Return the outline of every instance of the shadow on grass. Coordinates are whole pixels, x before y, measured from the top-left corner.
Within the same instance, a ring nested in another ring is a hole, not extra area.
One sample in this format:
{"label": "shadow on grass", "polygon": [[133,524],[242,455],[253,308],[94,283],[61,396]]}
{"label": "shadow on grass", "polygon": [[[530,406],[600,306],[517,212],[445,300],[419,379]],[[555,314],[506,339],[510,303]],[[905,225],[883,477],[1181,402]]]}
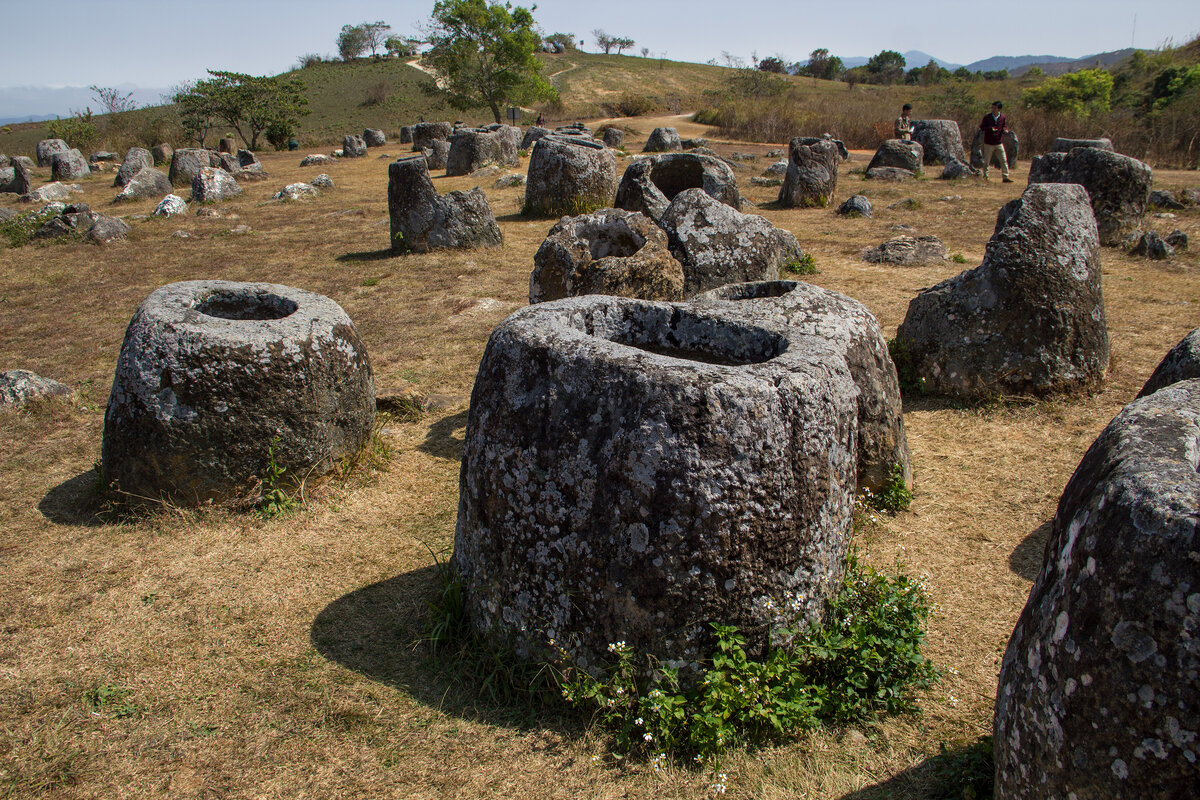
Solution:
{"label": "shadow on grass", "polygon": [[994,768],[992,736],[985,736],[970,744],[949,748],[943,745],[940,753],[881,783],[845,795],[839,800],[890,800],[897,797],[918,797],[933,800],[987,800],[993,797]]}
{"label": "shadow on grass", "polygon": [[528,222],[547,221],[552,223],[558,219],[547,216],[525,214],[519,211],[495,217],[497,222]]}
{"label": "shadow on grass", "polygon": [[424,441],[418,448],[421,452],[440,458],[452,460],[461,460],[465,441],[465,427],[467,423],[468,411],[464,410],[456,414],[444,418],[434,423],[430,428]]}
{"label": "shadow on grass", "polygon": [[389,247],[378,250],[354,252],[342,254],[336,257],[335,260],[342,263],[353,262],[368,262],[379,261],[403,257],[403,254],[392,251]]}
{"label": "shadow on grass", "polygon": [[1052,520],[1048,520],[1029,533],[1010,554],[1008,561],[1009,568],[1014,573],[1030,581],[1034,581],[1040,572],[1043,564],[1046,545],[1052,531]]}
{"label": "shadow on grass", "polygon": [[99,479],[97,470],[93,468],[63,482],[51,489],[38,504],[38,509],[46,519],[57,524],[93,527],[98,527],[107,523],[102,515],[106,508],[98,491]]}

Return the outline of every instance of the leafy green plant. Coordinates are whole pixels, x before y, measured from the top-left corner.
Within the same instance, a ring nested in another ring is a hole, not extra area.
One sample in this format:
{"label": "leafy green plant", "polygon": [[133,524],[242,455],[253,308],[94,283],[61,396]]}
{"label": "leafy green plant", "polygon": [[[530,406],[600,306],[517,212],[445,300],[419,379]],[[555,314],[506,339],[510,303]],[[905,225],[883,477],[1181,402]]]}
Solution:
{"label": "leafy green plant", "polygon": [[18,215],[6,221],[0,222],[0,236],[6,240],[10,247],[20,247],[31,241],[37,231],[50,219],[57,214],[51,207],[47,208]]}
{"label": "leafy green plant", "polygon": [[819,274],[820,270],[816,266],[814,257],[809,253],[805,253],[800,259],[790,262],[783,267],[783,272],[795,275],[808,275]]}
{"label": "leafy green plant", "polygon": [[81,112],[77,111],[71,116],[64,119],[58,118],[45,124],[49,138],[63,139],[72,147],[85,151],[89,150],[99,139],[99,131],[93,120],[92,110],[88,108]]}
{"label": "leafy green plant", "polygon": [[966,263],[967,261],[966,257],[961,253],[955,253],[950,256],[950,259],[953,263],[960,264]]}
{"label": "leafy green plant", "polygon": [[877,492],[863,491],[867,498],[868,503],[878,510],[893,513],[910,508],[913,498],[912,492],[906,486],[903,467],[897,463],[892,465],[888,482],[884,488]]}
{"label": "leafy green plant", "polygon": [[133,691],[120,685],[106,683],[100,683],[85,692],[84,697],[85,701],[97,712],[110,714],[117,718],[124,718],[136,715],[140,710],[139,706],[129,698]]}
{"label": "leafy green plant", "polygon": [[273,518],[294,511],[299,505],[297,498],[287,490],[286,468],[277,462],[275,456],[280,437],[275,435],[268,448],[268,460],[261,478],[261,487],[257,510],[258,515],[265,518]]}

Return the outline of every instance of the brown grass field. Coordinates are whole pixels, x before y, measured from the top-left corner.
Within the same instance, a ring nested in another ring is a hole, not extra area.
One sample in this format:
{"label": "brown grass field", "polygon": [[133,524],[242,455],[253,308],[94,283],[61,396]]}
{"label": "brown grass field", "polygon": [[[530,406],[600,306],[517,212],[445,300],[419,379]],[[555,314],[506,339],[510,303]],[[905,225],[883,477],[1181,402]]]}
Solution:
{"label": "brown grass field", "polygon": [[[525,715],[479,703],[431,662],[418,641],[436,570],[452,544],[466,403],[488,333],[513,309],[525,304],[533,253],[554,221],[520,218],[521,188],[494,190],[494,178],[434,178],[440,192],[482,184],[500,221],[506,244],[494,250],[393,257],[387,250],[386,157],[371,155],[314,170],[296,167],[303,153],[264,155],[271,177],[218,209],[229,216],[134,221],[128,241],[101,247],[75,242],[0,249],[0,369],[26,368],[75,386],[74,396],[0,412],[0,796],[83,798],[479,798],[688,798],[707,794],[709,776],[685,769],[613,764],[598,733],[553,715]],[[928,652],[938,666],[955,670],[921,699],[921,714],[807,735],[790,744],[728,757],[728,797],[745,798],[917,798],[929,796],[938,746],[964,747],[990,731],[999,660],[1041,560],[1046,531],[1061,490],[1090,442],[1140,387],[1165,352],[1200,321],[1200,264],[1194,251],[1164,265],[1105,248],[1102,255],[1112,363],[1105,389],[1093,396],[968,408],[926,399],[905,408],[917,494],[910,512],[886,519],[858,542],[871,562],[926,574],[939,610],[928,633]],[[163,510],[112,522],[95,517],[95,471],[111,377],[126,324],[144,296],[165,283],[204,278],[278,282],[326,294],[347,309],[369,350],[380,395],[407,387],[451,398],[417,420],[387,420],[381,436],[392,452],[388,464],[308,487],[303,509],[275,520],[218,510]],[[980,262],[1000,206],[1023,190],[1029,162],[1018,164],[1015,184],[921,180],[901,185],[871,185],[854,173],[871,155],[857,151],[840,176],[836,201],[862,191],[876,206],[875,218],[846,220],[827,209],[776,209],[774,189],[749,185],[770,160],[738,174],[744,193],[772,223],[793,231],[821,271],[810,280],[863,301],[891,336],[916,292]],[[905,269],[864,263],[858,253],[892,235],[896,223],[938,236],[967,263]],[[338,187],[310,203],[266,203],[276,189],[329,171]],[[154,202],[112,210],[111,173],[85,179],[82,200],[107,213],[149,213]],[[1200,213],[1192,209],[1173,220],[1147,217],[1147,225],[1165,233],[1177,226],[1200,241]],[[1156,186],[1176,189],[1199,183],[1195,173],[1156,171]],[[769,145],[715,142],[719,152],[767,152]],[[685,137],[706,132],[680,118],[670,118]],[[632,120],[644,136],[662,119]],[[909,196],[919,209],[887,209]]]}

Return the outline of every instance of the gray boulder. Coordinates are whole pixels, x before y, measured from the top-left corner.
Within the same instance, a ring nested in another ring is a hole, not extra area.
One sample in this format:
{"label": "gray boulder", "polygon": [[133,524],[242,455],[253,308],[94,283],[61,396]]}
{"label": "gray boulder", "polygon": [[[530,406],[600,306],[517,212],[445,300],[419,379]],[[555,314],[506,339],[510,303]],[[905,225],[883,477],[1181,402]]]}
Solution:
{"label": "gray boulder", "polygon": [[68,199],[71,194],[83,191],[79,184],[66,184],[56,181],[34,189],[19,198],[22,202],[46,204]]}
{"label": "gray boulder", "polygon": [[414,252],[422,253],[438,249],[480,248],[501,245],[501,233],[484,192],[477,187],[468,192],[454,191],[440,197],[433,185],[424,156],[415,156],[398,160],[389,164],[388,198],[392,251],[400,253]]}
{"label": "gray boulder", "polygon": [[430,147],[432,142],[440,140],[448,140],[454,128],[450,122],[423,122],[414,125],[412,133],[413,151],[417,152]]}
{"label": "gray boulder", "polygon": [[900,466],[906,486],[911,486],[911,464],[902,412],[903,406],[896,370],[878,321],[864,305],[842,294],[801,282],[774,281],[726,285],[697,296],[693,302],[705,308],[719,303],[732,308],[723,315],[737,315],[753,323],[782,324],[804,335],[819,339],[834,347],[845,361],[858,390],[857,485],[877,492],[891,483],[893,466]]}
{"label": "gray boulder", "polygon": [[976,176],[980,174],[978,170],[965,161],[951,158],[945,161],[942,173],[939,177],[942,179],[956,179],[971,176]]}
{"label": "gray boulder", "polygon": [[529,152],[537,140],[553,132],[549,129],[544,127],[532,126],[526,130],[520,143],[519,149]]}
{"label": "gray boulder", "polygon": [[504,166],[515,166],[519,163],[518,142],[504,130],[498,130],[459,128],[451,138],[445,166],[447,176],[468,175],[489,164],[496,164]]}
{"label": "gray boulder", "polygon": [[843,359],[831,345],[785,327],[751,323],[698,307],[589,295],[531,306],[515,313],[493,332],[480,364],[467,423],[452,568],[462,583],[466,620],[478,635],[535,659],[566,651],[584,669],[609,661],[608,645],[619,640],[670,665],[684,666],[712,654],[710,619],[737,626],[751,654],[760,657],[785,629],[816,619],[843,569],[851,521],[855,478],[856,388]]}
{"label": "gray boulder", "polygon": [[538,216],[556,216],[586,213],[611,205],[616,181],[616,159],[612,152],[601,143],[588,138],[552,134],[539,139],[535,144],[528,166],[523,213]]}
{"label": "gray boulder", "polygon": [[313,178],[311,182],[311,185],[320,189],[333,189],[335,185],[331,177],[327,174],[322,173]]}
{"label": "gray boulder", "polygon": [[1146,164],[1131,157],[1096,148],[1075,148],[1063,157],[1053,158],[1044,155],[1036,170],[1031,168],[1030,182],[1034,182],[1035,174],[1039,182],[1050,183],[1079,184],[1087,190],[1099,230],[1101,245],[1119,246],[1127,233],[1138,227],[1145,212],[1153,179],[1152,169]]}
{"label": "gray boulder", "polygon": [[917,173],[910,170],[896,167],[873,167],[866,171],[864,177],[869,180],[874,180],[886,182],[900,182],[915,178]]}
{"label": "gray boulder", "polygon": [[38,167],[47,167],[51,166],[51,158],[54,153],[59,152],[66,152],[71,149],[67,143],[61,139],[43,139],[38,142],[35,148],[36,161]]}
{"label": "gray boulder", "polygon": [[410,125],[406,126],[401,126],[399,133],[399,143],[404,144],[411,144],[413,140],[413,126]]}
{"label": "gray boulder", "polygon": [[871,204],[868,198],[862,195],[854,195],[846,200],[837,208],[836,213],[843,216],[858,216],[871,218],[873,213]]}
{"label": "gray boulder", "polygon": [[362,136],[355,134],[343,136],[342,156],[345,158],[365,157],[367,150],[367,146]]}
{"label": "gray boulder", "polygon": [[158,198],[171,193],[172,186],[167,174],[151,166],[144,166],[127,180],[122,190],[114,198],[114,202],[122,202]]}
{"label": "gray boulder", "polygon": [[676,195],[657,222],[668,233],[671,251],[683,266],[685,297],[730,283],[778,279],[780,268],[801,259],[803,254],[794,235],[773,225],[761,216],[744,214],[715,199],[700,189],[689,189]]}
{"label": "gray boulder", "polygon": [[170,144],[164,143],[160,143],[151,148],[151,152],[153,160],[153,166],[169,165],[172,161],[174,150]]}
{"label": "gray boulder", "polygon": [[320,194],[319,189],[311,184],[302,182],[297,182],[288,185],[272,196],[272,199],[286,201],[293,201],[317,198]]}
{"label": "gray boulder", "polygon": [[436,139],[429,142],[428,146],[422,149],[421,153],[426,160],[428,170],[444,170],[447,165],[450,143],[448,140]]}
{"label": "gray boulder", "polygon": [[[1010,168],[1014,166],[1018,159],[1020,146],[1016,133],[1007,129],[1002,136],[1002,142],[1004,149],[1004,159]],[[976,129],[972,142],[970,164],[974,168],[981,169],[983,165],[983,133],[981,129]],[[998,151],[993,154],[993,166],[1002,167],[1000,155]]]}
{"label": "gray boulder", "polygon": [[124,239],[131,229],[127,222],[121,219],[105,215],[97,214],[92,224],[86,232],[85,237],[89,242],[101,244],[120,239]]}
{"label": "gray boulder", "polygon": [[778,197],[779,204],[785,207],[826,207],[832,202],[837,182],[837,169],[840,159],[836,145],[830,140],[797,137],[790,141],[788,167]]}
{"label": "gray boulder", "polygon": [[662,152],[677,151],[682,149],[682,144],[677,129],[670,127],[658,127],[653,130],[643,148],[643,152]]}
{"label": "gray boulder", "polygon": [[708,139],[703,137],[693,137],[691,138],[681,138],[680,142],[683,150],[709,149],[708,146],[710,143]]}
{"label": "gray boulder", "polygon": [[1153,231],[1144,231],[1130,250],[1131,254],[1148,257],[1153,260],[1169,260],[1175,256],[1174,248],[1170,245],[1157,233]]}
{"label": "gray boulder", "polygon": [[195,148],[181,148],[173,152],[168,175],[173,187],[189,186],[204,167],[220,167],[221,161],[217,154],[210,150]]}
{"label": "gray boulder", "polygon": [[1042,567],[1008,644],[1001,667],[994,720],[995,798],[1188,798],[1196,794],[1198,742],[1195,709],[1200,708],[1200,649],[1195,638],[1200,611],[1200,562],[1197,537],[1200,481],[1195,458],[1200,441],[1200,379],[1178,382],[1126,406],[1092,444],[1066,486],[1053,519]]}
{"label": "gray boulder", "polygon": [[782,177],[786,175],[789,162],[786,160],[780,160],[774,162],[765,169],[763,175],[768,176]]}
{"label": "gray boulder", "polygon": [[[790,141],[797,141],[801,144],[810,146],[822,141],[831,142],[837,149],[840,161],[847,161],[849,158],[849,152],[845,146],[843,141],[833,138],[831,134],[826,133],[819,137],[807,137],[809,136],[796,137]],[[773,154],[781,151],[769,151],[766,157],[775,158]],[[781,153],[786,156],[788,153]]]}
{"label": "gray boulder", "polygon": [[943,263],[946,259],[946,250],[942,241],[935,236],[926,235],[917,237],[907,236],[895,237],[863,252],[862,259],[867,262],[906,266],[924,266]]}
{"label": "gray boulder", "polygon": [[1175,249],[1184,251],[1188,250],[1188,235],[1177,228],[1165,237],[1165,243]]}
{"label": "gray boulder", "polygon": [[192,199],[196,202],[217,202],[229,199],[240,195],[243,191],[233,175],[223,169],[211,167],[203,167],[193,180],[192,185]]}
{"label": "gray boulder", "polygon": [[129,324],[120,353],[105,418],[102,457],[104,476],[127,496],[194,506],[207,502],[236,503],[252,496],[271,465],[283,469],[283,481],[292,484],[324,474],[360,451],[369,439],[375,415],[374,388],[369,358],[348,315],[329,298],[283,285],[220,281],[193,281],[162,286],[143,302]]}
{"label": "gray boulder", "polygon": [[923,148],[923,161],[924,165],[939,164],[947,164],[953,161],[965,162],[967,159],[958,123],[952,120],[914,120],[911,140],[918,142]]}
{"label": "gray boulder", "polygon": [[1168,190],[1152,190],[1149,195],[1148,200],[1148,206],[1161,209],[1176,211],[1185,209],[1185,205],[1176,197],[1174,193]]}
{"label": "gray boulder", "polygon": [[1152,394],[1162,388],[1182,381],[1200,377],[1200,328],[1196,328],[1168,352],[1156,368],[1137,396],[1139,398]]}
{"label": "gray boulder", "polygon": [[585,294],[601,294],[652,300],[678,300],[683,298],[684,274],[680,264],[671,254],[666,233],[649,218],[639,213],[615,209],[605,209],[588,215],[565,217],[555,224],[537,251],[530,279],[529,300],[532,304]]}
{"label": "gray boulder", "polygon": [[0,372],[0,406],[22,406],[31,401],[45,397],[69,395],[72,391],[71,387],[50,379],[42,377],[31,371],[17,369]]}
{"label": "gray boulder", "polygon": [[1076,139],[1060,137],[1055,139],[1048,152],[1056,152],[1067,153],[1071,150],[1077,147],[1093,148],[1107,151],[1114,152],[1114,148],[1111,140],[1107,138],[1085,139]]}
{"label": "gray boulder", "polygon": [[1047,153],[1033,158],[1030,165],[1028,184],[1056,182],[1053,178],[1068,158],[1066,153]]}
{"label": "gray boulder", "polygon": [[581,122],[568,123],[568,124],[556,127],[553,132],[560,135],[592,137],[593,133],[592,128]]}
{"label": "gray boulder", "polygon": [[300,166],[304,167],[318,165],[325,165],[333,163],[333,159],[329,156],[324,154],[309,154],[300,161]]}
{"label": "gray boulder", "polygon": [[624,146],[624,132],[621,128],[610,127],[604,129],[602,135],[602,140],[609,148],[619,149]]}
{"label": "gray boulder", "polygon": [[660,156],[638,158],[627,167],[618,186],[615,207],[646,214],[657,221],[671,201],[685,190],[699,188],[715,199],[737,210],[741,209],[742,201],[735,176],[728,164],[716,157],[693,152],[667,154]]}
{"label": "gray boulder", "polygon": [[21,161],[14,160],[11,167],[0,169],[0,193],[11,193],[21,195],[28,195],[32,188],[32,181],[27,168]]}
{"label": "gray boulder", "polygon": [[10,166],[14,166],[18,163],[22,164],[27,170],[31,170],[35,168],[34,160],[26,156],[20,155],[10,156]]}
{"label": "gray boulder", "polygon": [[365,129],[361,137],[367,147],[377,147],[385,145],[387,141],[384,131],[377,129]]}
{"label": "gray boulder", "polygon": [[116,174],[113,185],[117,187],[125,187],[144,167],[154,167],[154,158],[149,150],[139,147],[132,147],[126,153],[121,165]]}
{"label": "gray boulder", "polygon": [[890,139],[882,143],[874,155],[868,166],[868,171],[878,167],[891,167],[907,170],[913,173],[919,173],[923,172],[924,150],[920,142],[897,139]]}
{"label": "gray boulder", "polygon": [[932,393],[972,397],[1041,395],[1095,389],[1102,382],[1110,360],[1101,283],[1098,236],[1085,189],[1072,185],[1036,184],[1001,209],[982,264],[920,293],[911,303],[896,336],[912,359],[907,366]]}
{"label": "gray boulder", "polygon": [[517,173],[505,175],[497,179],[494,185],[497,188],[508,188],[521,186],[525,186],[527,182],[526,175]]}
{"label": "gray boulder", "polygon": [[185,214],[188,207],[186,201],[177,195],[173,194],[167,194],[160,202],[152,213],[155,216],[170,217]]}
{"label": "gray boulder", "polygon": [[90,174],[91,169],[81,152],[73,148],[66,151],[56,152],[51,155],[51,172],[52,180],[61,181],[73,181]]}

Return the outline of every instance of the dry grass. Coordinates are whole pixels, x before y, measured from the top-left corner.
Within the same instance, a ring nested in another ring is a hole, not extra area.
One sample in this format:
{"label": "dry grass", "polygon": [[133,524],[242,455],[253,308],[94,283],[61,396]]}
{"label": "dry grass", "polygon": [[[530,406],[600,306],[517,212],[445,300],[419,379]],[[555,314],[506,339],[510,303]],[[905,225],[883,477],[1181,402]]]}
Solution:
{"label": "dry grass", "polygon": [[[0,368],[26,368],[77,386],[76,395],[0,415],[0,796],[107,797],[694,797],[706,790],[704,775],[593,763],[604,744],[561,720],[474,704],[452,679],[431,666],[416,643],[425,601],[433,589],[433,552],[445,553],[452,540],[466,400],[416,420],[388,423],[382,434],[394,455],[385,471],[364,470],[316,489],[304,510],[274,521],[214,511],[166,511],[118,523],[96,520],[93,488],[105,400],[125,325],[142,298],[165,282],[197,278],[276,281],[328,294],[345,307],[370,350],[381,394],[411,382],[423,391],[466,398],[491,327],[525,300],[532,255],[553,221],[520,218],[521,189],[487,190],[506,238],[503,248],[394,258],[387,250],[386,163],[373,155],[327,168],[339,187],[311,203],[264,203],[280,186],[321,172],[295,166],[303,154],[267,154],[270,179],[218,208],[240,219],[136,220],[129,241],[104,247],[70,243],[0,250]],[[933,401],[913,403],[906,413],[916,481],[914,510],[887,521],[863,543],[871,560],[926,573],[940,610],[928,635],[935,662],[959,670],[923,700],[923,714],[853,730],[816,733],[794,744],[729,759],[730,797],[923,797],[929,791],[929,758],[942,742],[964,744],[989,731],[999,658],[1029,588],[1058,495],[1088,444],[1142,383],[1166,350],[1200,322],[1196,256],[1189,253],[1168,267],[1105,250],[1102,260],[1114,364],[1106,388],[1092,397],[963,410]],[[780,210],[772,204],[776,190],[743,185],[761,213],[796,234],[821,271],[812,281],[859,298],[894,332],[915,292],[980,261],[1000,204],[1021,193],[1026,164],[1016,170],[1017,184],[924,181],[876,187],[847,172],[870,156],[860,152],[843,170],[836,198],[864,191],[877,208],[875,219],[842,220],[828,210]],[[923,269],[864,264],[857,253],[893,234],[897,222],[940,237],[968,262]],[[124,687],[133,711],[124,717],[88,698],[96,686]],[[83,199],[108,212],[109,177],[86,179]],[[1200,237],[1200,217],[1194,211],[1150,224]],[[639,118],[638,129],[676,123],[684,136],[707,133],[690,122]],[[1158,172],[1157,184],[1175,189],[1196,181],[1188,173]],[[718,151],[765,152],[769,146],[716,141]],[[918,211],[888,210],[886,205],[911,196],[922,202]],[[475,180],[438,178],[440,191],[472,186]],[[490,296],[507,305],[479,311],[474,302]],[[224,233],[240,222],[253,227],[247,236]],[[148,202],[120,213],[148,213]]]}

